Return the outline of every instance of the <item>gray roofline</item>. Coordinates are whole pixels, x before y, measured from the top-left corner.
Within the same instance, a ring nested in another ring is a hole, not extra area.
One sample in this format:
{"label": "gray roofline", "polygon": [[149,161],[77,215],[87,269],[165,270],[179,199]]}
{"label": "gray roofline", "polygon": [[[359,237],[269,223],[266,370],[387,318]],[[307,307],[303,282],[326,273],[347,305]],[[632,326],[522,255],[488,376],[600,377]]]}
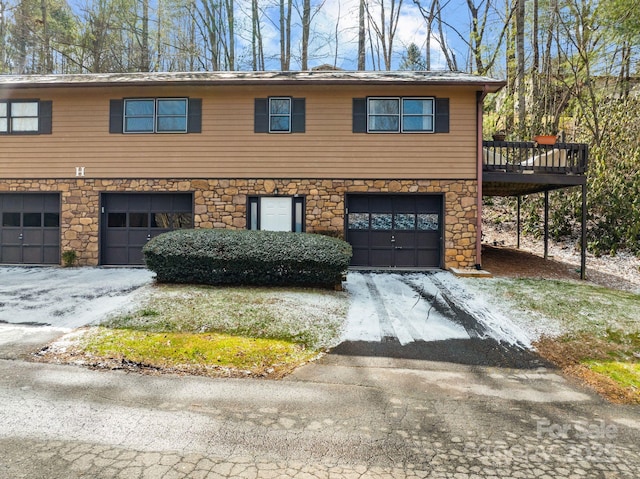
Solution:
{"label": "gray roofline", "polygon": [[363,84],[382,85],[430,85],[475,87],[486,92],[496,92],[507,83],[501,80],[458,72],[412,72],[402,71],[398,72],[348,71],[302,71],[288,72],[270,71],[252,72],[202,72],[130,73],[27,75],[0,75],[0,90],[32,88],[56,88],[77,86],[90,87],[138,86],[167,85],[176,84],[201,86],[248,85],[292,85],[296,84],[343,85]]}

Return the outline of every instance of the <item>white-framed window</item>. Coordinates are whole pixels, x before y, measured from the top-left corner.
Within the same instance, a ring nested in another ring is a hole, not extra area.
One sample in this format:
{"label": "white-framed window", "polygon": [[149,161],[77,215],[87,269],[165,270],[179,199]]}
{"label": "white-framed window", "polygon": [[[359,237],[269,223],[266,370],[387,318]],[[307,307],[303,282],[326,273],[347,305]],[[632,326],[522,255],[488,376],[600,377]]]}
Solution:
{"label": "white-framed window", "polygon": [[254,230],[281,231],[303,232],[305,230],[304,223],[304,197],[300,196],[252,196],[248,198],[247,219],[247,229]]}
{"label": "white-framed window", "polygon": [[269,99],[269,133],[291,133],[291,116],[292,112],[291,105],[291,98],[285,98],[274,97]]}
{"label": "white-framed window", "polygon": [[151,99],[145,98],[143,99],[124,99],[123,130],[124,133],[186,133],[188,126],[188,98],[165,98]]}
{"label": "white-framed window", "polygon": [[434,132],[434,123],[435,111],[433,98],[402,98],[402,132]]}
{"label": "white-framed window", "polygon": [[374,133],[386,133],[434,132],[435,116],[434,98],[430,97],[378,97],[367,99],[367,132]]}
{"label": "white-framed window", "polygon": [[5,101],[0,103],[0,133],[37,133],[39,130],[39,101]]}

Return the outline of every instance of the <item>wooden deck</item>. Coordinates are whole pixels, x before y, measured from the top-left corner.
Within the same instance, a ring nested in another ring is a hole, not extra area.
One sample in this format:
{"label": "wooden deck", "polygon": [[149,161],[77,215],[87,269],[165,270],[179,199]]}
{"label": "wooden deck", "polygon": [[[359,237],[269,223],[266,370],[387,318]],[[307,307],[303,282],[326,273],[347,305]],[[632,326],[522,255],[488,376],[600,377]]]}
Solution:
{"label": "wooden deck", "polygon": [[582,186],[586,184],[586,175],[588,164],[588,145],[580,143],[558,143],[551,145],[542,145],[532,142],[483,141],[482,155],[483,165],[483,195],[490,196],[517,196],[574,186]]}

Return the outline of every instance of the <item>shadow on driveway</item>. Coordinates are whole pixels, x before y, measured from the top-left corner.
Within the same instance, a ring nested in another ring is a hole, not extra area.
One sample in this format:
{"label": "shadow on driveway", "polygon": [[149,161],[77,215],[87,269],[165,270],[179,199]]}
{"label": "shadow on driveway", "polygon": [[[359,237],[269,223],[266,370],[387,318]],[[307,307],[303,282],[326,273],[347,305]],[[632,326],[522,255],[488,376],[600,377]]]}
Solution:
{"label": "shadow on driveway", "polygon": [[386,338],[380,342],[356,341],[346,341],[331,350],[329,355],[346,356],[383,357],[398,359],[422,360],[454,363],[475,366],[484,366],[520,369],[553,368],[554,366],[532,351],[502,343],[492,339],[473,338],[469,339],[454,339],[438,341],[417,341],[402,345],[396,338]]}

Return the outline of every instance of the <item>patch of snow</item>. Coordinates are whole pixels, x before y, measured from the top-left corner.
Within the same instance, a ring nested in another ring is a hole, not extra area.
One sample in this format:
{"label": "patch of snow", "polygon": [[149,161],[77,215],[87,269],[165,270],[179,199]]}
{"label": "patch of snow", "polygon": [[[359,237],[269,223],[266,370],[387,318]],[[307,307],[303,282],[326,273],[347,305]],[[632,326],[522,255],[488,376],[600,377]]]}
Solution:
{"label": "patch of snow", "polygon": [[490,305],[484,296],[470,291],[460,279],[447,272],[439,272],[434,274],[435,279],[444,285],[444,286],[451,294],[451,298],[456,302],[457,306],[461,308],[470,314],[482,325],[487,337],[513,345],[530,348],[532,339],[527,332],[515,323],[500,311]]}
{"label": "patch of snow", "polygon": [[130,308],[141,287],[152,284],[153,273],[145,269],[117,268],[76,268],[0,267],[0,321],[11,323],[23,323],[42,324],[62,328],[75,328],[99,322],[111,314]]}
{"label": "patch of snow", "polygon": [[[350,295],[351,303],[342,337],[342,341],[380,341],[383,336],[395,336],[402,345],[415,341],[437,341],[451,339],[468,339],[469,336],[464,327],[439,313],[417,292],[411,288],[402,280],[402,276],[395,274],[364,274],[350,271],[347,278],[346,289]],[[428,275],[421,275],[427,279]],[[428,287],[434,289],[434,285]]]}
{"label": "patch of snow", "polygon": [[372,298],[364,276],[360,273],[350,272],[347,277],[347,281],[345,285],[345,290],[349,293],[350,299],[350,305],[341,341],[360,341],[379,342],[381,339],[380,324]]}

